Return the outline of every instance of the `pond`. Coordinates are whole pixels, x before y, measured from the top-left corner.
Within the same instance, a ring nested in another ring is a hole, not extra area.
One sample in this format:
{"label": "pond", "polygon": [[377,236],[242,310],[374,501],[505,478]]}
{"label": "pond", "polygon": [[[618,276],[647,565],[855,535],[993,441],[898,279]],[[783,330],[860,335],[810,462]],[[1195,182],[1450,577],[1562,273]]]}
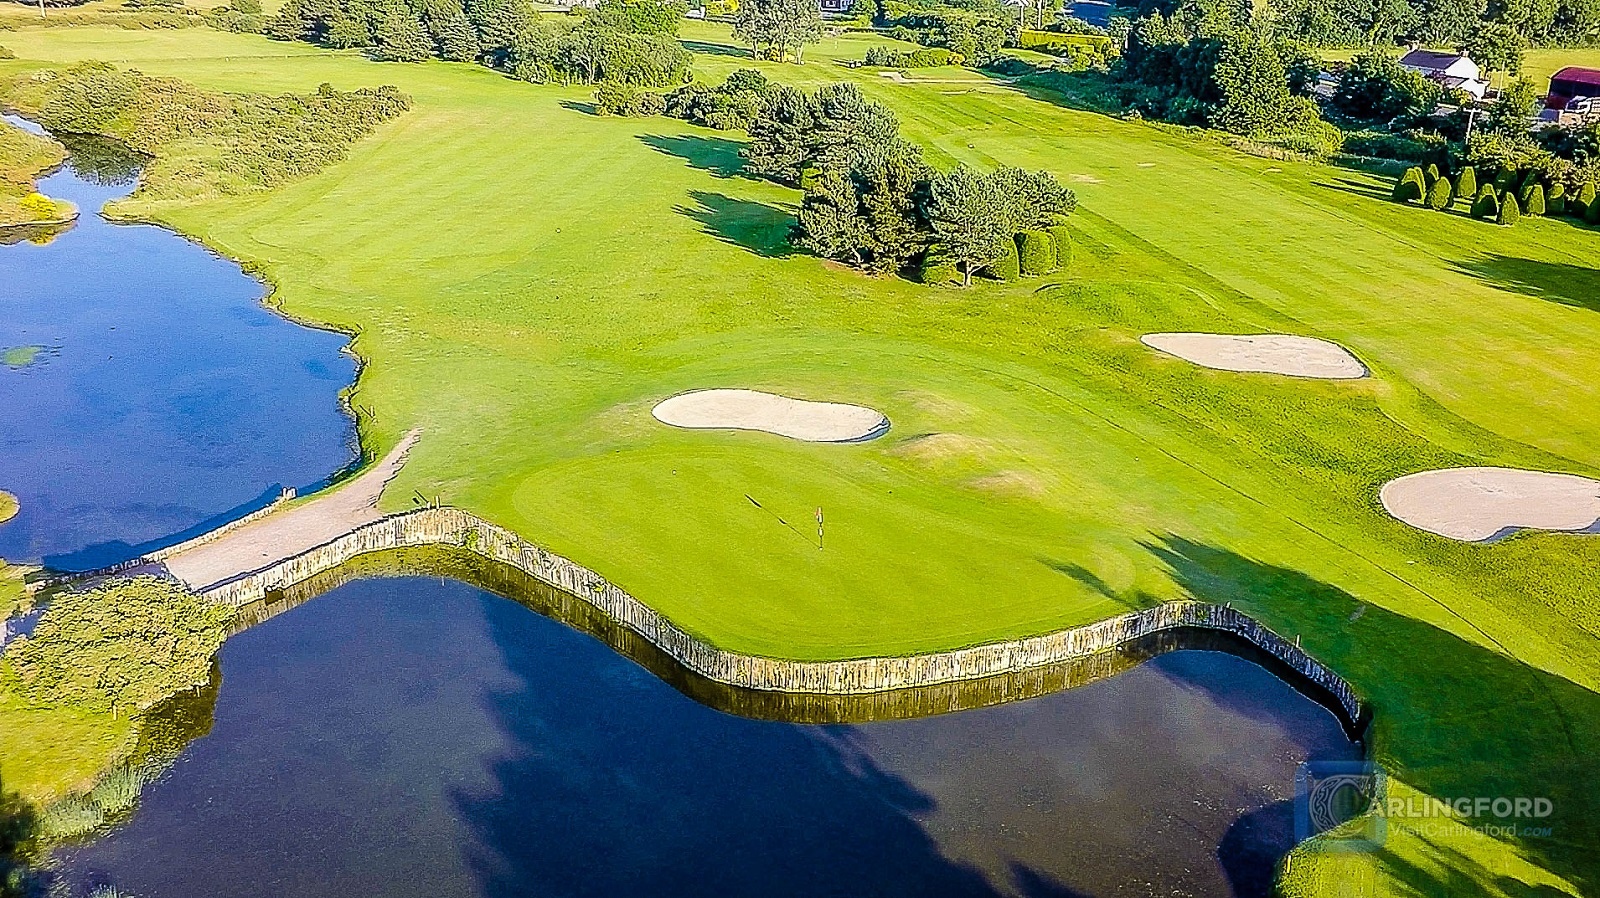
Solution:
{"label": "pond", "polygon": [[[0,430],[0,488],[19,496],[19,515],[0,527],[0,557],[76,571],[111,564],[204,530],[267,503],[286,486],[307,490],[354,461],[353,426],[337,398],[355,377],[355,359],[342,351],[348,337],[295,324],[262,305],[265,287],[232,262],[157,226],[112,224],[95,211],[132,191],[141,160],[111,141],[68,137],[71,163],[40,182],[44,194],[76,203],[82,213],[73,228],[0,247],[0,407],[9,423]],[[11,123],[39,130],[13,115]]]}
{"label": "pond", "polygon": [[61,877],[79,893],[106,883],[142,898],[361,896],[887,896],[1268,895],[1274,866],[1293,843],[1289,800],[1299,762],[1359,757],[1335,716],[1256,664],[1222,651],[1179,650],[1076,689],[1012,703],[917,719],[817,725],[748,719],[699,704],[604,643],[509,600],[453,579],[358,579],[240,633],[221,651],[222,682],[209,735],[190,744],[166,776],[147,787],[132,820],[96,842],[61,853]]}

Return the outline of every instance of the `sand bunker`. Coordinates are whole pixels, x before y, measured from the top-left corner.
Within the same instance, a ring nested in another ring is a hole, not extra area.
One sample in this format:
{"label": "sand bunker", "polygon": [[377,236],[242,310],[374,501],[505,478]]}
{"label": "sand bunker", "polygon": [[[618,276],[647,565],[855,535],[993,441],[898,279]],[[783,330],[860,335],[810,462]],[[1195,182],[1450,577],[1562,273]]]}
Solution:
{"label": "sand bunker", "polygon": [[724,429],[757,430],[809,442],[853,442],[876,438],[888,430],[889,422],[881,412],[861,406],[800,400],[763,392],[741,389],[711,389],[679,394],[659,403],[651,412],[657,420],[672,426],[694,429]]}
{"label": "sand bunker", "polygon": [[1238,372],[1269,373],[1316,379],[1352,379],[1367,376],[1367,368],[1343,347],[1327,341],[1309,337],[1277,334],[1249,335],[1231,335],[1196,333],[1159,333],[1146,335],[1140,339],[1148,346],[1205,367]]}
{"label": "sand bunker", "polygon": [[1600,481],[1573,475],[1493,467],[1463,467],[1422,472],[1401,477],[1384,484],[1380,494],[1384,507],[1395,517],[1411,525],[1436,534],[1464,541],[1484,541],[1521,529],[1583,531],[1600,524]]}

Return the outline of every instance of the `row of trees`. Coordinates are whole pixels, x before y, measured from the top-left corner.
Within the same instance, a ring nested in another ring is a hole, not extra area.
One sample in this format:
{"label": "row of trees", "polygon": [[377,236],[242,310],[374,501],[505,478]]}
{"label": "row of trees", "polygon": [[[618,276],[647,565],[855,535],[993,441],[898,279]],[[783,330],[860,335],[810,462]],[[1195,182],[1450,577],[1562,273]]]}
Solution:
{"label": "row of trees", "polygon": [[477,63],[506,71],[523,80],[595,83],[604,80],[644,86],[665,86],[686,81],[692,56],[675,38],[685,8],[679,0],[602,0],[598,7],[580,16],[543,16],[526,0],[288,0],[265,26],[267,36],[283,40],[302,40],[333,48],[366,48],[380,61],[419,61],[430,58]]}
{"label": "row of trees", "polygon": [[[1510,39],[1521,45],[1591,45],[1600,40],[1600,0],[1268,0],[1264,7],[1285,31],[1315,45],[1352,47],[1415,42],[1432,46],[1463,47],[1492,29],[1491,40]],[[1147,0],[1139,6],[1143,13],[1156,8],[1169,15],[1187,0]]]}

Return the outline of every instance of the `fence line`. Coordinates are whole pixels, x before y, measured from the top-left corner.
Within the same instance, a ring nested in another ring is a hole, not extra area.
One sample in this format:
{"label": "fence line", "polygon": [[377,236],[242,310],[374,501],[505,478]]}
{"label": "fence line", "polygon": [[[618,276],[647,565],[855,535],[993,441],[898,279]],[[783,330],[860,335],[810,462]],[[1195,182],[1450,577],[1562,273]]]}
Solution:
{"label": "fence line", "polygon": [[751,656],[720,650],[685,632],[658,613],[591,570],[527,542],[510,531],[454,507],[418,509],[386,517],[300,555],[204,590],[205,597],[237,607],[252,604],[364,554],[409,546],[453,545],[518,569],[541,582],[572,595],[644,639],[687,670],[712,681],[750,690],[850,695],[927,686],[992,677],[1084,658],[1159,632],[1182,628],[1199,628],[1230,633],[1245,639],[1327,692],[1352,722],[1363,719],[1364,706],[1350,685],[1299,647],[1245,614],[1230,607],[1192,601],[1171,602],[1083,626],[1027,638],[927,654],[828,661],[798,661]]}

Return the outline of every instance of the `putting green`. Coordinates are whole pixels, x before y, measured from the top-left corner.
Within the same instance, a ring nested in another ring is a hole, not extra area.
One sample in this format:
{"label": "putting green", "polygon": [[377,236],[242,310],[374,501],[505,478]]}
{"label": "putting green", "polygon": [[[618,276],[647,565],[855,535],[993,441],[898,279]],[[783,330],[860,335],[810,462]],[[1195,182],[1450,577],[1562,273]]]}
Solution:
{"label": "putting green", "polygon": [[[1600,750],[1600,539],[1528,533],[1485,547],[1434,537],[1389,518],[1377,500],[1382,483],[1417,470],[1472,464],[1596,473],[1600,457],[1593,347],[1600,345],[1600,233],[1563,222],[1531,220],[1514,230],[1386,202],[1386,184],[1322,165],[1256,159],[1187,135],[1072,110],[1041,88],[980,77],[979,86],[899,83],[831,63],[864,54],[867,41],[832,39],[806,67],[760,65],[773,77],[810,85],[850,78],[894,109],[933,162],[1049,168],[1079,192],[1075,267],[1061,275],[963,291],[862,276],[790,251],[785,239],[797,193],[738,176],[738,137],[666,120],[592,117],[586,89],[525,85],[465,64],[392,65],[239,35],[87,28],[14,31],[7,71],[96,57],[222,89],[266,91],[398,84],[416,106],[326,172],[269,193],[146,211],[224,252],[261,263],[287,312],[360,331],[354,347],[369,360],[354,401],[377,412],[362,437],[380,453],[415,426],[428,432],[388,496],[438,495],[588,565],[699,636],[730,650],[810,660],[921,651],[1044,632],[1186,594],[1243,608],[1336,668],[1375,705],[1374,751],[1406,789],[1430,796],[1542,795],[1556,800],[1550,837],[1395,832],[1380,853],[1351,857],[1302,848],[1285,886],[1314,891],[1365,878],[1376,895],[1544,883],[1567,894],[1599,888],[1596,784],[1586,759]],[[715,383],[806,397],[841,397],[885,413],[895,429],[874,442],[845,447],[664,428],[648,412],[660,398]],[[1372,368],[1369,379],[1325,382],[1208,371],[1149,351],[1138,336],[1151,332],[1302,333],[1347,346]],[[827,513],[826,551],[773,520],[807,520],[817,506]],[[697,57],[708,81],[747,63],[728,52]],[[732,46],[724,31],[697,24],[685,36]]]}

